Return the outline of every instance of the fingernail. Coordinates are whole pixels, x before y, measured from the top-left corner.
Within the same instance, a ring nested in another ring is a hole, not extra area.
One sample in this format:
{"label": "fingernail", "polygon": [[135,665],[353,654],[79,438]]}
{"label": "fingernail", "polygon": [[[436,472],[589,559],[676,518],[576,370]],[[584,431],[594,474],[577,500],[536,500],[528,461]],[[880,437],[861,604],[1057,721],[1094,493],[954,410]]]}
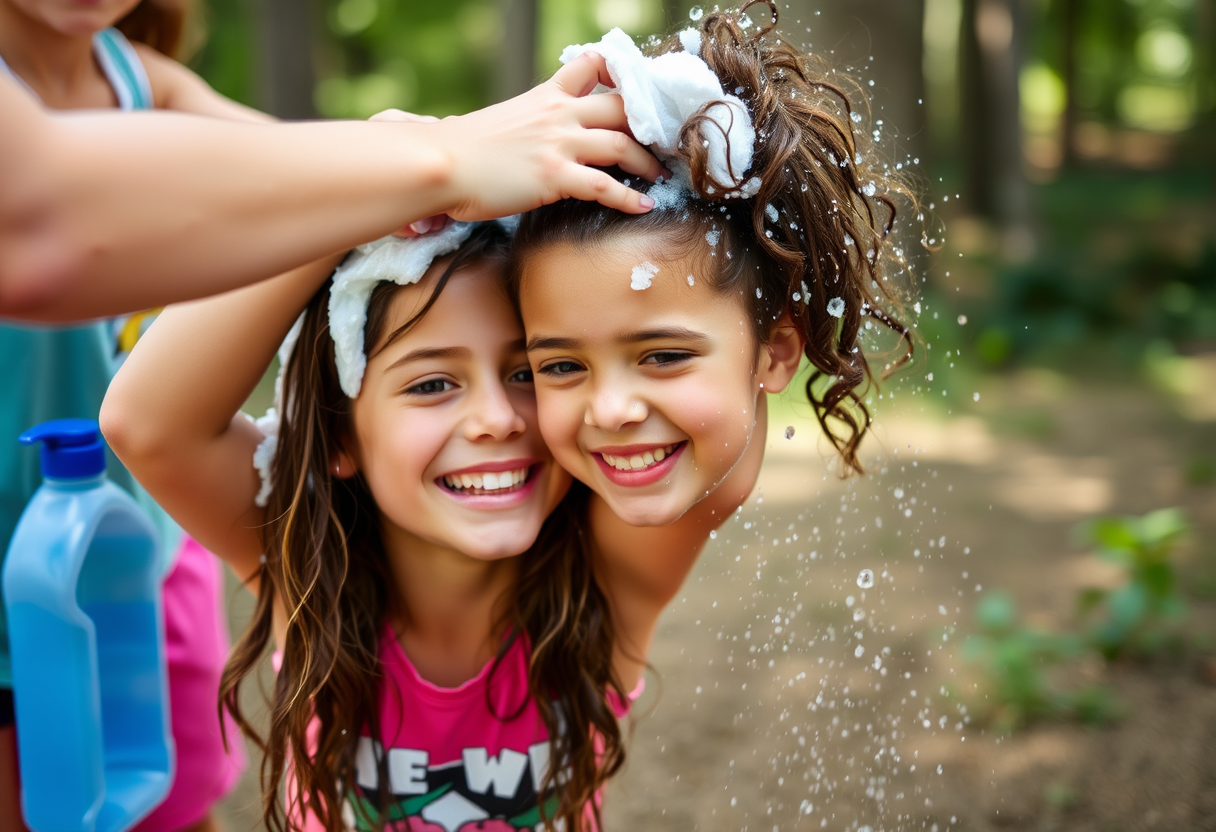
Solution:
{"label": "fingernail", "polygon": [[642,207],[648,210],[653,208],[655,204],[654,199],[646,195],[640,195],[640,203]]}
{"label": "fingernail", "polygon": [[418,234],[425,234],[431,229],[431,219],[427,218],[415,222],[410,225],[411,230]]}

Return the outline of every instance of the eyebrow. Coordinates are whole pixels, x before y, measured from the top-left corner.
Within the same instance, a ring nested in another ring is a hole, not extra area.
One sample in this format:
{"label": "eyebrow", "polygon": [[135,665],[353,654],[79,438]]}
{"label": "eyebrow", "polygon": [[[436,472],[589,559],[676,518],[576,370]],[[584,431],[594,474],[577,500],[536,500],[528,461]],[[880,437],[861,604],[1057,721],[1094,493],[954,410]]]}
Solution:
{"label": "eyebrow", "polygon": [[[681,327],[667,327],[625,333],[616,337],[617,342],[631,344],[659,340],[676,340],[688,342],[705,343],[710,339],[703,333]],[[528,340],[527,347],[528,352],[544,350],[577,349],[583,345],[582,339],[566,337],[548,337],[536,336]]]}
{"label": "eyebrow", "polygon": [[438,347],[434,348],[421,348],[413,350],[396,360],[386,368],[385,373],[405,364],[419,360],[436,359],[463,359],[471,357],[472,351],[465,347]]}

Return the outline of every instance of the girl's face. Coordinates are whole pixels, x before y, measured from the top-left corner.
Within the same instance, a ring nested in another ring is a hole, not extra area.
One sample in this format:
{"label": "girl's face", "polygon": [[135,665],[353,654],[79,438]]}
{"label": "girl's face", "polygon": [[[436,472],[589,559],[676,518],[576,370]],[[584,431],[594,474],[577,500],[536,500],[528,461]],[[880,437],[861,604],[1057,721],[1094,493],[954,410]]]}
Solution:
{"label": "girl's face", "polygon": [[380,511],[386,542],[451,549],[484,561],[519,555],[534,542],[542,523],[568,489],[569,477],[555,464],[538,431],[535,397],[520,324],[505,292],[500,267],[484,263],[469,266],[453,274],[429,311],[406,332],[385,346],[390,333],[413,317],[428,301],[443,264],[434,266],[420,284],[402,288],[393,296],[384,333],[368,361],[360,393],[352,405],[353,439],[341,460],[342,472],[361,471]]}
{"label": "girl's face", "polygon": [[117,23],[139,4],[142,0],[0,0],[16,8],[32,19],[58,33],[70,36],[91,35]]}
{"label": "girl's face", "polygon": [[[656,259],[657,239],[640,239],[583,249],[561,243],[534,252],[523,265],[519,300],[528,335],[528,357],[535,375],[542,433],[559,464],[602,496],[621,519],[634,526],[664,525],[675,520],[720,484],[752,441],[763,391],[777,392],[788,383],[788,373],[774,371],[770,348],[759,343],[740,299],[718,293],[696,276],[703,270],[690,258]],[[632,289],[634,269],[645,263],[659,266],[648,289]]]}

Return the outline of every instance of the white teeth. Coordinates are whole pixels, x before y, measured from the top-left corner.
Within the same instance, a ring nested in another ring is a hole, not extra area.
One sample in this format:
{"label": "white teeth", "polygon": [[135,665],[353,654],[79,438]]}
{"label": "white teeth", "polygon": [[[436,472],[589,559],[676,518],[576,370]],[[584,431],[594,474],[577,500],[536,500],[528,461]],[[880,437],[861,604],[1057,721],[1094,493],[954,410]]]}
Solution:
{"label": "white teeth", "polygon": [[474,473],[470,474],[444,475],[443,480],[444,484],[453,490],[480,489],[485,492],[498,491],[511,488],[527,480],[527,467],[510,471]]}
{"label": "white teeth", "polygon": [[660,462],[672,454],[679,443],[676,443],[668,446],[628,457],[620,457],[607,454],[602,454],[603,461],[620,471],[630,471],[645,468]]}

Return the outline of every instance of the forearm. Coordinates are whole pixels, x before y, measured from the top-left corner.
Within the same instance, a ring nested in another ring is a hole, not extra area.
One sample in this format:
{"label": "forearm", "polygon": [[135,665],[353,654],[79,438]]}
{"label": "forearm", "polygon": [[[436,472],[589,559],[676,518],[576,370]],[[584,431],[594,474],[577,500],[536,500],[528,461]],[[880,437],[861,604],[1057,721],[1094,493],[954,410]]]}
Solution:
{"label": "forearm", "polygon": [[260,532],[265,518],[254,502],[260,483],[251,461],[262,436],[255,426],[237,412],[262,376],[295,318],[337,261],[333,257],[251,287],[214,298],[168,308],[142,338],[110,386],[101,413],[103,431],[115,452],[149,492],[186,530],[229,563],[242,579],[256,574],[262,550]]}
{"label": "forearm", "polygon": [[[165,114],[128,114],[120,118],[96,114],[57,118],[28,169],[34,181],[5,185],[33,203],[24,213],[42,218],[36,234],[0,221],[0,312],[49,321],[98,316],[190,299],[235,288],[392,231],[407,222],[442,211],[451,197],[446,191],[447,161],[423,132],[429,125],[386,123],[314,123],[294,125],[258,125]],[[10,276],[38,270],[35,280],[9,290]],[[50,267],[45,265],[48,248],[58,252]]]}

